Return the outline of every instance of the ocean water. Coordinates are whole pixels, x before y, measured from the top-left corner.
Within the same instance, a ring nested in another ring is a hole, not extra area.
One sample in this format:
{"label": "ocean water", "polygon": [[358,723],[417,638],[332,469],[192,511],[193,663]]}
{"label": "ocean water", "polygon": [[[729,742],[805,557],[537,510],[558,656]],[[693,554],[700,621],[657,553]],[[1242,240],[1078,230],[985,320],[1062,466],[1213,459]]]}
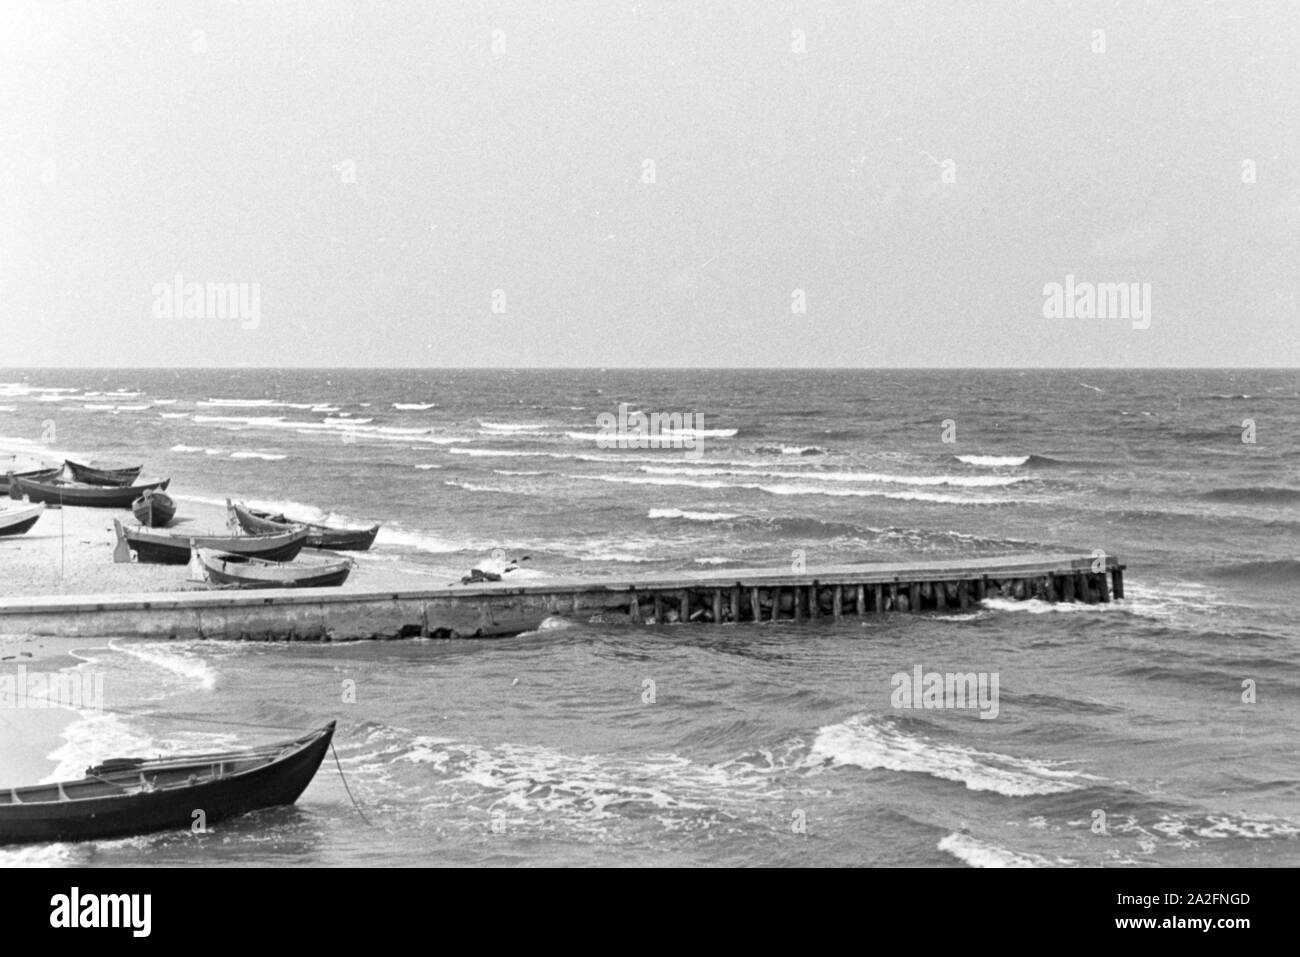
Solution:
{"label": "ocean water", "polygon": [[[1103,550],[1126,563],[1126,600],[1102,607],[992,601],[967,613],[742,626],[627,626],[550,620],[536,632],[500,640],[287,644],[146,641],[125,634],[81,648],[82,667],[103,674],[108,712],[78,716],[53,757],[68,774],[111,755],[181,751],[267,741],[336,717],[338,758],[358,811],[330,757],[298,805],[216,825],[210,832],[0,851],[1,863],[596,865],[1247,866],[1300,864],[1300,649],[1292,606],[1300,579],[1300,378],[1295,371],[331,371],[0,370],[0,445],[6,451],[146,461],[183,503],[240,497],[339,521],[383,521],[378,547],[361,558],[424,581],[461,573],[493,552],[530,557],[521,575],[600,575],[692,569],[827,563],[1003,555],[1044,549]],[[973,709],[894,708],[892,676],[923,670],[997,674],[1001,696],[994,720]],[[595,440],[598,414],[632,410],[703,415],[699,458],[678,449],[601,450]]]}

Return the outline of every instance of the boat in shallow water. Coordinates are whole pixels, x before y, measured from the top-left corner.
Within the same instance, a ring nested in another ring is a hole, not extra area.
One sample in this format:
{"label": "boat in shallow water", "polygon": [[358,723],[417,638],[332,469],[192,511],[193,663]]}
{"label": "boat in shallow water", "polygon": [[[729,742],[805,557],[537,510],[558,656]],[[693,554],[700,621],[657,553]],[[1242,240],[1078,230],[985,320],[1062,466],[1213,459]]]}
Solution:
{"label": "boat in shallow water", "polygon": [[258,809],[293,804],[314,777],[330,745],[336,724],[332,722],[293,741],[233,751],[157,758],[118,758],[90,767],[81,779],[19,788],[0,788],[0,844],[102,839],[192,826],[194,810],[202,809],[207,825]]}
{"label": "boat in shallow water", "polygon": [[346,528],[299,521],[287,518],[283,515],[250,508],[227,500],[228,513],[233,521],[250,534],[265,534],[299,526],[309,529],[306,547],[334,550],[367,550],[373,545],[381,526],[377,524],[363,528]]}

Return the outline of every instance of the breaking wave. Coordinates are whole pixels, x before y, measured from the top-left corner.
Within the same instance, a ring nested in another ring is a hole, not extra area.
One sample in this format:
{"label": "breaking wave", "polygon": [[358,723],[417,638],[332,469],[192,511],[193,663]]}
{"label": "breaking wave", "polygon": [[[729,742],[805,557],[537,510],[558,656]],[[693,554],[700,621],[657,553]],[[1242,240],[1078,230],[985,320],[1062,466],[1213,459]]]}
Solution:
{"label": "breaking wave", "polygon": [[1079,772],[1060,769],[1049,762],[1026,759],[955,745],[939,743],[921,735],[905,733],[891,720],[855,715],[843,722],[820,728],[812,747],[812,756],[837,765],[923,774],[960,784],[971,790],[992,792],[1012,797],[1062,793],[1081,789],[1097,779]]}

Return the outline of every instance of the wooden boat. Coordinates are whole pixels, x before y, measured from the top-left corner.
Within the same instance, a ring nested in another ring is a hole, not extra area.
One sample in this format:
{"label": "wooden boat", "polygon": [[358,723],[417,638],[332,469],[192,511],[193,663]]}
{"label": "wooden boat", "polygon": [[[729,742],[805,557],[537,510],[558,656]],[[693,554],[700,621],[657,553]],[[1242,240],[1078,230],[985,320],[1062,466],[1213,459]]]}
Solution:
{"label": "wooden boat", "polygon": [[56,478],[62,471],[62,466],[53,468],[32,470],[20,472],[8,473],[0,476],[0,494],[9,494],[11,489],[10,479],[15,477],[40,481],[48,481]]}
{"label": "wooden boat", "polygon": [[164,492],[156,490],[148,490],[133,503],[132,508],[133,514],[142,525],[150,527],[163,527],[170,523],[175,516],[177,510],[174,500]]}
{"label": "wooden boat", "polygon": [[31,529],[39,519],[45,508],[44,504],[39,503],[11,509],[0,509],[0,536],[9,536],[20,535]]}
{"label": "wooden boat", "polygon": [[334,527],[288,519],[284,515],[253,509],[227,500],[228,513],[237,525],[250,534],[263,534],[301,525],[309,530],[306,546],[319,549],[364,551],[372,547],[381,525],[377,524],[366,528],[348,528]]}
{"label": "wooden boat", "polygon": [[116,519],[114,523],[119,545],[114,555],[115,561],[129,561],[133,551],[141,563],[175,564],[184,565],[190,561],[192,548],[206,548],[273,561],[290,561],[298,555],[304,544],[308,532],[303,528],[296,528],[270,535],[204,535],[152,530],[139,526],[125,527]]}
{"label": "wooden boat", "polygon": [[70,506],[129,509],[135,499],[148,490],[164,490],[169,486],[170,479],[138,485],[121,487],[99,486],[55,480],[37,480],[14,477],[13,485],[31,501]]}
{"label": "wooden boat", "polygon": [[336,725],[332,722],[293,741],[228,752],[156,758],[118,758],[90,767],[81,779],[19,788],[0,788],[0,844],[101,839],[192,826],[194,809],[202,809],[208,824],[259,809],[293,804],[312,780],[329,748]]}
{"label": "wooden boat", "polygon": [[74,480],[85,484],[101,486],[114,486],[119,487],[132,485],[138,478],[143,466],[107,469],[86,465],[65,459],[65,464]]}
{"label": "wooden boat", "polygon": [[289,563],[269,561],[242,555],[226,553],[207,548],[196,548],[195,552],[205,580],[212,585],[230,585],[247,588],[332,587],[344,584],[355,565],[348,558]]}

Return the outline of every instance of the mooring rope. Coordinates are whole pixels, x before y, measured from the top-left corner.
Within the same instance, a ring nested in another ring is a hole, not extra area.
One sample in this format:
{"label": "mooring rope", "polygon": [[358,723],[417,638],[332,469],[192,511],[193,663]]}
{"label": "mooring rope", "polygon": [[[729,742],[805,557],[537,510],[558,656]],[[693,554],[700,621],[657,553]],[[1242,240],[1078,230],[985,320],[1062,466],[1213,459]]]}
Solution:
{"label": "mooring rope", "polygon": [[364,823],[368,826],[373,826],[366,817],[360,806],[353,796],[342,768],[340,760],[334,747],[333,741],[331,738],[330,746],[338,771],[346,792],[351,802]]}

